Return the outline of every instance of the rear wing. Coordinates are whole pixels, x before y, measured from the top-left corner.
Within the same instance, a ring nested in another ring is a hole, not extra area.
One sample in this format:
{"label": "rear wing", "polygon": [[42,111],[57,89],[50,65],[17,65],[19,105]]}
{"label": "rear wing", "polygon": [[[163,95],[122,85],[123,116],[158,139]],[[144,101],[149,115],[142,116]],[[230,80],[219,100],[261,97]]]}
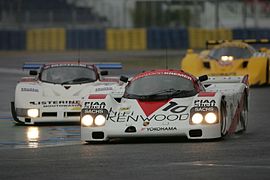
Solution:
{"label": "rear wing", "polygon": [[120,63],[93,63],[100,69],[122,69],[122,64]]}
{"label": "rear wing", "polygon": [[43,66],[47,65],[60,64],[79,64],[90,65],[94,65],[100,69],[122,69],[122,64],[120,63],[115,62],[109,63],[101,63],[95,62],[97,63],[80,62],[75,62],[77,63],[71,62],[60,62],[56,63],[58,62],[52,63],[41,63],[43,62],[37,63],[34,62],[30,63],[24,63],[23,67],[21,68],[24,70],[40,70]]}
{"label": "rear wing", "polygon": [[248,75],[244,75],[246,76],[210,76],[209,75],[208,80],[202,82],[203,85],[207,85],[221,83],[243,83],[247,85],[248,87]]}
{"label": "rear wing", "polygon": [[234,40],[212,40],[206,41],[206,48],[209,49],[209,46],[212,46],[221,44],[225,42],[243,42],[249,44],[258,44],[256,45],[264,44],[269,44],[270,46],[270,40],[268,39],[238,39]]}

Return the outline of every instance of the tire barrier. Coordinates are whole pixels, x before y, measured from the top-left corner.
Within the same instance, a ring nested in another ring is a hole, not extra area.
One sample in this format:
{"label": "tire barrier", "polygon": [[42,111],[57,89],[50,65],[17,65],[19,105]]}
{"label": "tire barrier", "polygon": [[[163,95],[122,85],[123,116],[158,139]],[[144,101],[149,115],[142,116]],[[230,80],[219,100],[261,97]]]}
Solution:
{"label": "tire barrier", "polygon": [[25,38],[25,31],[21,30],[0,30],[0,50],[25,50],[26,39]]}
{"label": "tire barrier", "polygon": [[270,39],[270,29],[265,28],[261,29],[256,29],[252,28],[248,29],[241,29],[237,28],[239,29],[233,29],[233,38],[236,39]]}
{"label": "tire barrier", "polygon": [[26,46],[27,50],[34,51],[38,51],[65,50],[66,48],[66,30],[63,28],[46,28],[42,29],[31,29],[27,30],[26,35]]}
{"label": "tire barrier", "polygon": [[142,28],[128,29],[102,29],[96,28],[84,29],[80,29],[48,28],[37,28],[35,29],[22,30],[12,29],[0,29],[0,51],[18,50],[41,51],[76,50],[80,49],[85,50],[97,49],[104,50],[115,50],[124,51],[128,50],[165,49],[186,49],[188,48],[201,49],[205,48],[205,42],[208,40],[220,40],[243,39],[270,39],[270,28],[263,28],[259,29],[251,28],[241,29],[243,28],[229,29],[220,29],[182,28],[150,28],[146,29]]}
{"label": "tire barrier", "polygon": [[105,30],[103,29],[68,29],[67,32],[67,49],[71,50],[73,49],[77,50],[80,49],[84,50],[89,49],[105,49]]}
{"label": "tire barrier", "polygon": [[147,41],[146,40],[146,29],[142,28],[137,28],[139,29],[107,29],[106,32],[106,49],[109,50],[145,50],[146,48]]}
{"label": "tire barrier", "polygon": [[188,33],[186,29],[180,28],[149,28],[147,31],[147,48],[150,49],[184,49],[188,48]]}

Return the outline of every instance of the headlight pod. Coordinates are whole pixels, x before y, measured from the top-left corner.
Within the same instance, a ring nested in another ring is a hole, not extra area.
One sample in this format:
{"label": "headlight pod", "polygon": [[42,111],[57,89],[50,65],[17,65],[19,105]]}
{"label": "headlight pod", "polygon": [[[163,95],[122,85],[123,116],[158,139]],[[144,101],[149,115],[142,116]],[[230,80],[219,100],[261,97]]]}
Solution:
{"label": "headlight pod", "polygon": [[221,60],[225,62],[229,61],[233,61],[234,57],[232,56],[221,56]]}
{"label": "headlight pod", "polygon": [[94,120],[92,116],[90,115],[84,115],[81,120],[81,124],[85,126],[89,126],[93,125]]}
{"label": "headlight pod", "polygon": [[16,108],[16,112],[17,116],[22,117],[28,118],[28,117],[32,118],[36,118],[39,117],[40,111],[39,109],[31,108],[30,109],[24,108]]}
{"label": "headlight pod", "polygon": [[27,112],[27,116],[32,117],[30,118],[35,118],[39,116],[39,110],[37,109],[28,109]]}
{"label": "headlight pod", "polygon": [[213,112],[198,112],[194,113],[191,117],[191,123],[195,125],[202,124],[214,124],[218,122],[217,114]]}
{"label": "headlight pod", "polygon": [[195,113],[194,115],[193,113],[192,119],[191,119],[193,124],[198,124],[202,123],[203,119],[203,115],[200,113]]}
{"label": "headlight pod", "polygon": [[211,112],[207,113],[205,116],[205,120],[208,124],[212,124],[216,123],[217,119],[217,115],[215,113]]}
{"label": "headlight pod", "polygon": [[81,124],[84,126],[91,126],[95,125],[96,126],[103,126],[105,124],[106,120],[105,116],[103,115],[98,115],[95,117],[91,116],[93,115],[88,114],[86,115],[84,115],[81,120]]}
{"label": "headlight pod", "polygon": [[95,118],[95,122],[94,120],[95,125],[100,126],[104,125],[106,120],[106,118],[102,115],[97,115]]}

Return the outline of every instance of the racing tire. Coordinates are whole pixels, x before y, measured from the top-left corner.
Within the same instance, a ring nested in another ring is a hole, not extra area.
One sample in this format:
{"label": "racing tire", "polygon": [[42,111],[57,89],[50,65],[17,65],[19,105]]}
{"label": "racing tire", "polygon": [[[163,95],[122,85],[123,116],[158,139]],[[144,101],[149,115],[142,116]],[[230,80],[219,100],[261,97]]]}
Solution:
{"label": "racing tire", "polygon": [[240,122],[242,130],[241,128],[240,132],[245,132],[247,128],[248,122],[248,98],[246,94],[244,96],[243,102],[244,100],[243,104],[243,108],[240,114],[240,118],[239,122]]}
{"label": "racing tire", "polygon": [[220,114],[221,112],[220,116],[221,118],[220,122],[221,126],[221,133],[220,131],[221,135],[221,138],[225,137],[227,135],[226,124],[227,124],[226,117],[227,117],[226,104],[224,100],[222,100],[221,103],[221,109]]}

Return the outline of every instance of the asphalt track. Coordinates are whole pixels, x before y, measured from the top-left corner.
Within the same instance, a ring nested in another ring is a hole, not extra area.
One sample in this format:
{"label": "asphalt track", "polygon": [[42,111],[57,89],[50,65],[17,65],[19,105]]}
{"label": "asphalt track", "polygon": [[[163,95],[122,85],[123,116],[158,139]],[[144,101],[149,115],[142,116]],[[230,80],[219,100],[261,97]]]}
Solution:
{"label": "asphalt track", "polygon": [[[229,136],[222,140],[208,141],[189,141],[184,138],[135,139],[131,140],[114,141],[108,144],[97,144],[85,145],[80,142],[80,127],[76,125],[67,125],[25,126],[15,126],[11,119],[9,104],[13,97],[16,83],[25,73],[19,69],[24,61],[43,61],[66,60],[72,60],[77,56],[69,54],[54,53],[50,54],[8,54],[0,54],[0,92],[1,96],[0,107],[0,179],[41,179],[126,179],[205,179],[269,179],[270,173],[270,91],[270,87],[252,88],[251,91],[248,129],[246,133]],[[123,59],[134,58],[147,60],[149,57],[154,58],[161,56],[160,52],[130,53],[114,53],[99,52],[90,54],[93,60],[114,61],[119,58]],[[141,70],[140,66],[113,73],[131,74]],[[181,56],[181,53],[173,52],[171,56]],[[35,135],[36,131],[40,135],[30,138],[29,135]]]}

